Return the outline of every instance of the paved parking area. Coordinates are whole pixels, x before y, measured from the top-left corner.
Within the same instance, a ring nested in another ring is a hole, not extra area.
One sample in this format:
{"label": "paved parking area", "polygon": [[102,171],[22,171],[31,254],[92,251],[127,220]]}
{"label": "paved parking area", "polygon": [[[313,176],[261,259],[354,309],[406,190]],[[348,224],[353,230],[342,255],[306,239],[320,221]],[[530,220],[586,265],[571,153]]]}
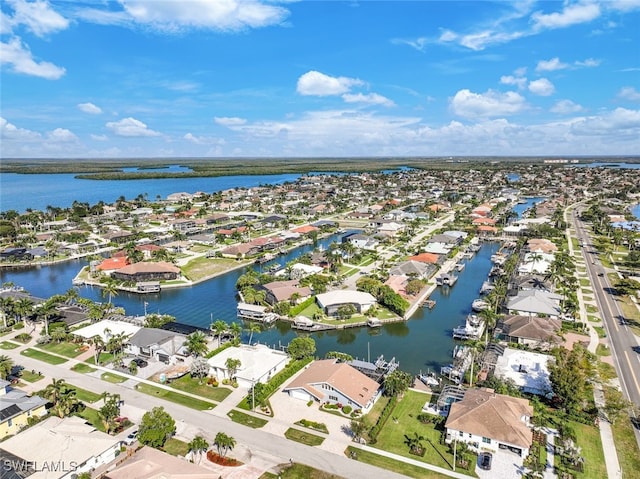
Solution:
{"label": "paved parking area", "polygon": [[523,474],[523,458],[510,451],[502,449],[493,454],[492,464],[490,470],[484,470],[479,467],[479,464],[476,464],[476,474],[481,479],[520,479]]}

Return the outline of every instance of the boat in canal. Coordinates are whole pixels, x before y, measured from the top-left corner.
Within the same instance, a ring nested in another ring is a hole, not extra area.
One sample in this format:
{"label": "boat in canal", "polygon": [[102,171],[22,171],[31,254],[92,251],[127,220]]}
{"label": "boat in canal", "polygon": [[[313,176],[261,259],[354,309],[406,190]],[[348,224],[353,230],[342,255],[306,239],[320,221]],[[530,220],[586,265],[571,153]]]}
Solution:
{"label": "boat in canal", "polygon": [[453,329],[453,335],[454,339],[467,340],[476,340],[481,338],[485,328],[485,322],[478,316],[474,314],[469,314],[466,319],[464,325]]}
{"label": "boat in canal", "polygon": [[485,310],[490,306],[489,302],[486,301],[482,299],[478,298],[473,301],[471,306],[473,311],[478,312],[484,311]]}

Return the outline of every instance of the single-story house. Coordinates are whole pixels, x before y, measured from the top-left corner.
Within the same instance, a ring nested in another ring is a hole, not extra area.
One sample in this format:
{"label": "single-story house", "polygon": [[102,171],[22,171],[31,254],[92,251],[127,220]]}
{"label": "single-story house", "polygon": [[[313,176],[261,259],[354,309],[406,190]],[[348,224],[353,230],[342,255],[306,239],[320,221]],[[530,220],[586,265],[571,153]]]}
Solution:
{"label": "single-story house", "polygon": [[528,400],[494,393],[493,389],[484,388],[480,389],[467,389],[462,400],[451,404],[449,413],[445,424],[446,432],[445,443],[450,444],[455,441],[464,442],[475,452],[487,451],[496,452],[501,448],[507,448],[526,458],[533,441],[533,436],[530,424],[530,419],[533,415],[533,409]]}
{"label": "single-story house", "polygon": [[547,273],[551,264],[554,260],[554,254],[544,253],[539,253],[526,253],[523,258],[522,264],[519,265],[518,270],[518,274],[539,274],[543,275]]}
{"label": "single-story house", "polygon": [[557,319],[561,315],[562,311],[560,305],[560,301],[564,296],[540,290],[520,290],[517,295],[508,299],[507,303],[507,307],[509,314],[534,316],[541,315],[545,315],[553,319]]}
{"label": "single-story house", "polygon": [[281,301],[289,301],[294,295],[298,294],[298,300],[303,300],[311,296],[312,292],[309,286],[305,286],[303,287],[299,286],[299,280],[293,279],[294,280],[280,281],[275,281],[261,285],[261,287],[266,293],[266,300],[269,304],[273,305]]}
{"label": "single-story house", "polygon": [[560,344],[562,340],[557,333],[561,328],[561,321],[556,319],[544,318],[536,316],[530,316],[510,315],[499,321],[496,330],[499,338],[505,341],[512,343],[522,344],[530,346],[538,346],[542,344]]}
{"label": "single-story house", "polygon": [[95,336],[100,336],[104,342],[108,342],[111,336],[121,334],[127,337],[131,337],[141,329],[141,327],[128,322],[107,319],[94,323],[90,324],[73,332],[74,335],[79,336],[87,340],[91,339]]}
{"label": "single-story house", "polygon": [[[47,479],[70,478],[85,472],[90,472],[113,461],[120,452],[121,440],[98,430],[81,417],[73,416],[62,418],[53,416],[0,443],[0,457],[13,459],[10,463],[18,477],[29,477],[33,479]],[[31,464],[34,473],[28,474],[18,466],[23,464]]]}
{"label": "single-story house", "polygon": [[390,276],[396,276],[403,275],[415,278],[428,278],[436,271],[436,267],[432,264],[411,260],[399,264],[393,267],[389,271]]}
{"label": "single-story house", "polygon": [[[107,472],[106,479],[129,479],[133,478],[148,479],[201,479],[214,478],[217,476],[212,473],[211,469],[196,464],[154,448],[149,446],[144,446],[133,454],[129,456],[114,469]],[[197,463],[198,456],[192,457]]]}
{"label": "single-story house", "polygon": [[368,412],[380,395],[381,389],[380,384],[346,363],[340,363],[333,359],[326,359],[313,362],[298,376],[282,390],[292,397],[306,401],[313,400],[322,403],[349,405],[356,409],[361,409],[364,413]]}
{"label": "single-story house", "polygon": [[369,293],[352,290],[336,290],[316,295],[316,302],[328,316],[336,315],[339,308],[345,305],[353,305],[358,313],[364,313],[372,306],[376,304],[376,300],[374,296]]}
{"label": "single-story house", "polygon": [[379,244],[378,240],[370,236],[359,233],[353,233],[342,238],[342,243],[347,242],[359,249],[375,250],[378,244]]}
{"label": "single-story house", "polygon": [[156,359],[156,360],[173,364],[178,360],[188,356],[185,345],[186,335],[162,329],[154,328],[141,328],[126,341],[124,350],[133,355]]}
{"label": "single-story house", "polygon": [[139,262],[124,267],[113,272],[112,277],[126,281],[141,282],[155,280],[175,280],[180,276],[181,272],[180,268],[168,262]]}
{"label": "single-story house", "polygon": [[117,256],[105,259],[96,267],[97,270],[102,271],[109,273],[121,269],[129,264],[128,258],[124,255],[122,256]]}
{"label": "single-story house", "polygon": [[6,436],[18,433],[22,428],[26,426],[30,417],[38,418],[46,415],[46,408],[47,400],[37,395],[30,396],[25,392],[11,387],[10,382],[0,378],[0,440]]}
{"label": "single-story house", "polygon": [[441,262],[443,257],[442,255],[433,253],[421,253],[414,256],[409,257],[408,260],[413,261],[432,264],[437,264]]}
{"label": "single-story house", "polygon": [[552,392],[549,369],[548,364],[554,361],[553,357],[548,355],[526,351],[518,349],[505,348],[504,353],[498,357],[494,371],[494,375],[502,380],[511,379],[523,392],[537,395],[546,396]]}
{"label": "single-story house", "polygon": [[220,381],[224,379],[229,379],[229,371],[226,363],[229,358],[240,360],[240,365],[235,374],[236,380],[241,387],[249,389],[256,382],[267,383],[271,378],[285,367],[289,360],[288,355],[284,352],[272,349],[264,345],[241,345],[227,348],[214,356],[208,359],[210,370],[210,375],[215,377]]}

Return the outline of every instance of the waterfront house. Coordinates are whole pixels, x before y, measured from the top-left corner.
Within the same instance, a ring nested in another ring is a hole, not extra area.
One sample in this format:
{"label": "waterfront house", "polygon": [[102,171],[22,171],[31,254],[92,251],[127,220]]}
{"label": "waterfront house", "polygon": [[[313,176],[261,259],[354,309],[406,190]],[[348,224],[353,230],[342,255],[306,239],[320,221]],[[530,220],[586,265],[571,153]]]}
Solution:
{"label": "waterfront house", "polygon": [[299,375],[282,390],[291,397],[307,401],[314,401],[324,403],[348,405],[355,409],[361,409],[364,413],[368,412],[380,395],[381,389],[380,384],[346,363],[340,363],[333,359],[326,359],[313,362]]}
{"label": "waterfront house", "polygon": [[553,319],[558,319],[562,312],[560,301],[565,297],[557,294],[539,290],[524,290],[518,292],[516,296],[508,298],[507,307],[509,314],[533,316],[545,315]]}
{"label": "waterfront house", "polygon": [[174,364],[178,361],[183,360],[188,354],[184,345],[186,339],[186,335],[162,329],[154,328],[141,328],[126,341],[125,346],[125,351],[133,355],[153,359],[164,362],[168,364]]}
{"label": "waterfront house", "polygon": [[7,436],[16,434],[23,428],[27,426],[29,418],[38,418],[46,415],[46,408],[47,400],[36,395],[31,397],[25,392],[11,387],[10,382],[0,378],[0,440]]}
{"label": "waterfront house", "polygon": [[522,392],[536,395],[547,396],[552,393],[552,387],[550,379],[549,364],[554,362],[554,358],[548,355],[517,349],[505,348],[503,353],[497,359],[494,370],[494,376],[505,381],[510,380],[514,382]]}
{"label": "waterfront house", "polygon": [[339,307],[352,304],[358,313],[364,313],[372,306],[376,304],[376,298],[369,293],[352,290],[336,290],[316,295],[316,301],[325,314],[329,316],[333,316],[337,314]]}
{"label": "waterfront house", "polygon": [[26,471],[20,469],[12,471],[20,475],[8,477],[30,477],[40,479],[70,478],[85,472],[90,472],[113,461],[120,452],[121,440],[98,430],[81,417],[73,416],[62,418],[53,416],[0,443],[0,457],[12,459],[9,466],[25,464],[38,469],[30,474],[24,474]]}
{"label": "waterfront house", "polygon": [[242,345],[229,347],[207,360],[210,367],[209,375],[215,377],[220,381],[224,379],[230,379],[230,374],[227,362],[228,359],[239,359],[240,365],[236,371],[234,376],[240,387],[249,389],[254,384],[260,382],[265,384],[276,374],[284,368],[290,359],[288,355],[284,352],[272,349],[265,345]]}
{"label": "waterfront house", "polygon": [[390,276],[400,276],[404,275],[413,278],[423,279],[428,278],[433,275],[437,268],[432,264],[413,260],[409,260],[401,263],[391,268],[389,271]]}
{"label": "waterfront house", "polygon": [[379,243],[377,239],[366,235],[357,233],[353,233],[345,236],[342,239],[342,243],[346,242],[350,244],[359,249],[375,250]]}
{"label": "waterfront house", "polygon": [[527,456],[533,441],[533,437],[530,420],[533,415],[533,409],[528,400],[499,394],[488,388],[466,390],[462,400],[451,404],[449,413],[445,424],[446,432],[445,442],[450,445],[453,441],[466,443],[473,452],[487,451],[496,452],[500,449],[507,448],[517,453],[523,457]]}
{"label": "waterfront house", "polygon": [[510,315],[499,321],[496,330],[496,336],[503,341],[534,347],[547,346],[561,343],[562,341],[558,333],[561,329],[561,321],[556,319],[544,318],[537,316],[530,316]]}
{"label": "waterfront house", "polygon": [[291,279],[293,280],[279,281],[275,281],[261,285],[261,287],[266,293],[266,302],[273,305],[281,301],[289,301],[296,294],[298,298],[296,302],[302,301],[311,296],[312,292],[308,286],[300,287],[298,279]]}
{"label": "waterfront house", "polygon": [[112,272],[120,269],[130,264],[125,254],[120,256],[115,256],[106,259],[101,262],[96,267],[97,271],[102,271],[107,274],[111,274]]}
{"label": "waterfront house", "polygon": [[442,263],[444,259],[444,256],[434,253],[421,253],[416,255],[415,255],[408,258],[409,261],[413,261],[430,264],[434,265]]}
{"label": "waterfront house", "polygon": [[181,272],[179,267],[167,262],[139,262],[124,267],[112,272],[111,276],[116,279],[120,279],[124,281],[141,282],[169,280],[174,280],[180,277]]}

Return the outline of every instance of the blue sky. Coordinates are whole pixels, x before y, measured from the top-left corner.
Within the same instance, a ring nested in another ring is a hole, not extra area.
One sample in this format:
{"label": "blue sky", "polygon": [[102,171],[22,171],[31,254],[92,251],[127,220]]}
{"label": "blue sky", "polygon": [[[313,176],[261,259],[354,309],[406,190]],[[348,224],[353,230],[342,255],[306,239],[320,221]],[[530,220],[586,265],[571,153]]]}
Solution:
{"label": "blue sky", "polygon": [[640,155],[640,0],[557,2],[409,1],[108,0],[50,1],[5,0],[1,4],[1,156],[81,158],[124,157],[247,157],[526,155]]}

